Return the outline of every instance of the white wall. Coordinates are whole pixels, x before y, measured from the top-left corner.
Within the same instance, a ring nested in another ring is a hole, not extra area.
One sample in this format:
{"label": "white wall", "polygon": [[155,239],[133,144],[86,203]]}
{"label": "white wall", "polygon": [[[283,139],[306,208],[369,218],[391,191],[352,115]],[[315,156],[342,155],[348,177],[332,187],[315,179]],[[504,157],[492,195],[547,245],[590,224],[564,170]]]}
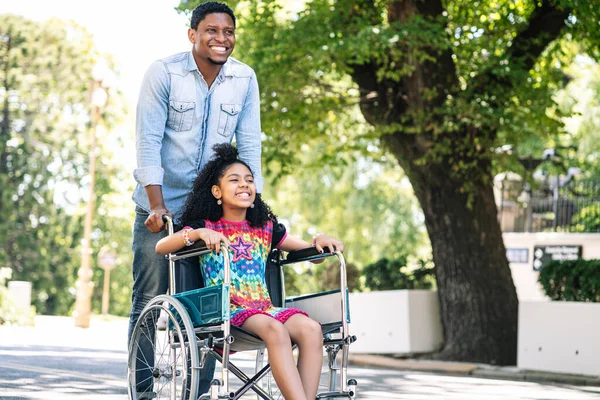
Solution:
{"label": "white wall", "polygon": [[8,281],[8,296],[13,303],[15,307],[20,310],[28,312],[31,306],[32,283],[25,281]]}
{"label": "white wall", "polygon": [[533,252],[534,246],[545,245],[582,245],[582,259],[600,259],[600,233],[566,233],[545,232],[541,233],[503,233],[504,243],[506,248],[529,248],[529,258],[527,263],[511,263],[510,266],[514,284],[515,284],[519,301],[549,301],[537,280],[540,272],[533,270]]}
{"label": "white wall", "polygon": [[437,292],[425,290],[394,290],[363,293],[351,293],[349,298],[351,318],[350,334],[356,335],[358,340],[351,345],[350,352],[355,353],[391,354],[429,352],[435,350],[443,342],[443,338]]}
{"label": "white wall", "polygon": [[523,369],[599,376],[600,372],[600,303],[564,302],[525,302],[521,301],[519,307],[518,346],[517,367]]}

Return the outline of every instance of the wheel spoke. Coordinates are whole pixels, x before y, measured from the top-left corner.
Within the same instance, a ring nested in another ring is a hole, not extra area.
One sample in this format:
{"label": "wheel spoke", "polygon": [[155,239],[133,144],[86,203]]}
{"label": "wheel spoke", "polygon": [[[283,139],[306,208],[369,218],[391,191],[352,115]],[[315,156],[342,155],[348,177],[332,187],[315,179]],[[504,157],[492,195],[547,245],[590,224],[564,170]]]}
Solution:
{"label": "wheel spoke", "polygon": [[[193,328],[185,309],[177,300],[166,296],[159,296],[151,301],[143,311],[135,328],[132,337],[132,343],[128,366],[129,389],[132,394],[132,398],[138,398],[138,390],[154,391],[157,399],[171,399],[171,394],[175,393],[177,399],[189,399],[196,394],[197,388],[191,386],[197,384],[197,372],[191,369],[191,360],[198,359],[198,354]],[[156,326],[162,310],[167,316],[167,329],[159,331]],[[192,342],[195,346],[190,346],[189,339],[190,330],[192,334]]]}

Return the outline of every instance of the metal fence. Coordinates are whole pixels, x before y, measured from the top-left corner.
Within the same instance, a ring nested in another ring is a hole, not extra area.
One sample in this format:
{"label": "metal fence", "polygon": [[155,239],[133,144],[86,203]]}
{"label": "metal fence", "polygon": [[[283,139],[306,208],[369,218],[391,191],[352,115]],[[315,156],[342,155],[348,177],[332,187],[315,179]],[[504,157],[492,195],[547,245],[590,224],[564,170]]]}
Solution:
{"label": "metal fence", "polygon": [[503,232],[600,232],[600,182],[594,181],[580,181],[572,180],[565,182],[561,182],[560,178],[552,178],[538,183],[533,188],[528,184],[514,180],[506,180],[497,182],[495,189],[497,198],[498,212],[499,219]]}

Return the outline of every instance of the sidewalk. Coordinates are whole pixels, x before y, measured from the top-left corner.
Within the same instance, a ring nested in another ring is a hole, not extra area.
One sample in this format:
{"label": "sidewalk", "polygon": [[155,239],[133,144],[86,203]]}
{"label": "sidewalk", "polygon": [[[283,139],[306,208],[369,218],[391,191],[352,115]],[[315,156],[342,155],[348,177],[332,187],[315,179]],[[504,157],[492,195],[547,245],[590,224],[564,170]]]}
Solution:
{"label": "sidewalk", "polygon": [[354,354],[350,353],[349,360],[350,365],[378,367],[399,370],[408,370],[460,376],[467,376],[518,381],[545,382],[561,383],[580,386],[600,386],[600,377],[596,376],[576,375],[539,371],[523,370],[513,366],[493,366],[485,364],[473,364],[469,363],[408,359],[398,359],[388,356],[365,354]]}
{"label": "sidewalk", "polygon": [[101,350],[114,350],[127,351],[127,339],[128,319],[121,317],[92,315],[89,328],[75,328],[73,317],[65,316],[55,316],[37,315],[34,320],[34,326],[0,326],[0,332],[1,344],[5,346],[44,343],[52,344],[54,346],[67,347],[90,348]]}
{"label": "sidewalk", "polygon": [[[85,348],[93,348],[99,350],[111,350],[120,352],[124,358],[127,351],[127,335],[128,318],[93,316],[89,329],[75,328],[72,317],[36,316],[34,327],[0,327],[0,341],[3,346],[30,344],[42,342],[57,346]],[[427,372],[455,376],[465,376],[520,381],[558,383],[580,386],[600,386],[600,377],[525,370],[519,369],[515,366],[506,366],[502,367],[480,364],[412,359],[400,359],[389,356],[366,354],[353,354],[350,346],[349,364],[355,366],[376,367],[394,370]]]}

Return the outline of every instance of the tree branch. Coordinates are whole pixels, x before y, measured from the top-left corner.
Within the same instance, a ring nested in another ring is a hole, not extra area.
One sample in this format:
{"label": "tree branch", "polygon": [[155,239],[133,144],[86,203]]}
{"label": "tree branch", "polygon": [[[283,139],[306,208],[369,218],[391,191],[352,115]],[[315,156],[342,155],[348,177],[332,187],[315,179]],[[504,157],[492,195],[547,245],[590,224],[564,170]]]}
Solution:
{"label": "tree branch", "polygon": [[[542,5],[536,8],[532,13],[525,29],[518,33],[503,57],[513,70],[518,68],[525,72],[531,69],[541,54],[551,42],[557,39],[565,26],[565,20],[571,12],[571,9],[558,9],[548,0],[543,0]],[[521,83],[514,78],[520,76],[514,74],[507,76],[498,74],[493,66],[487,72],[481,75],[479,79],[471,86],[470,95],[476,95],[483,91],[490,91],[490,86],[509,88],[516,87]],[[502,104],[501,93],[497,91],[498,104]]]}
{"label": "tree branch", "polygon": [[561,10],[556,7],[548,0],[543,0],[541,6],[536,8],[530,16],[528,26],[516,36],[511,47],[507,51],[506,55],[510,65],[518,64],[526,71],[530,70],[533,66],[538,58],[551,42],[558,38],[565,25],[565,21],[572,9],[565,9]]}
{"label": "tree branch", "polygon": [[[378,80],[377,73],[382,66],[374,60],[369,60],[360,64],[349,62],[347,64],[351,71],[350,75],[359,88],[360,107],[363,114],[368,123],[374,126],[382,125],[386,123],[386,114],[389,118],[388,111],[395,105],[388,97],[388,90],[389,86],[388,82],[382,82]],[[365,23],[364,19],[366,18],[373,27],[382,24],[382,16],[377,13],[378,8],[373,0],[356,0],[351,2],[346,9],[348,11],[346,28],[351,32],[356,20],[361,25]]]}

